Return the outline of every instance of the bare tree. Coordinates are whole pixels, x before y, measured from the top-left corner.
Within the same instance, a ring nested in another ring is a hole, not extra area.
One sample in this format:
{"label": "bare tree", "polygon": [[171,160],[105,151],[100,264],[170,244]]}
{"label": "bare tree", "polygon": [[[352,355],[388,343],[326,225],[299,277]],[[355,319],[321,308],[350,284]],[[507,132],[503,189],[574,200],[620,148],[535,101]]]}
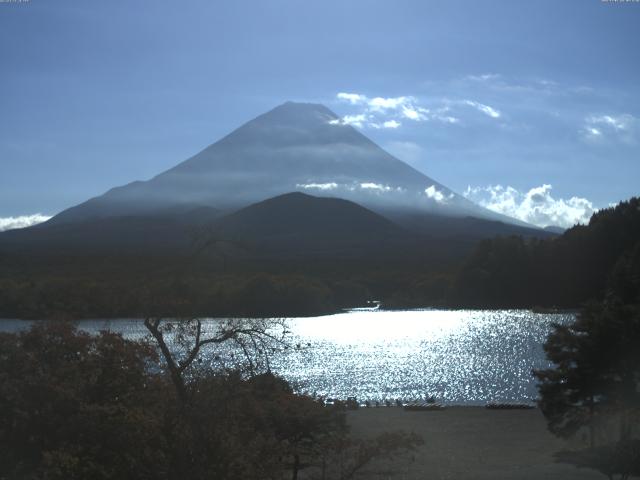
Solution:
{"label": "bare tree", "polygon": [[269,355],[284,345],[288,332],[284,320],[276,319],[233,319],[213,320],[206,324],[210,329],[206,332],[201,318],[175,319],[167,319],[159,317],[147,317],[143,323],[157,343],[170,375],[180,401],[184,406],[189,400],[188,391],[185,376],[198,358],[204,347],[208,345],[221,347],[216,352],[208,352],[214,357],[219,357],[224,347],[236,348],[242,356],[251,374],[261,370],[270,370]]}

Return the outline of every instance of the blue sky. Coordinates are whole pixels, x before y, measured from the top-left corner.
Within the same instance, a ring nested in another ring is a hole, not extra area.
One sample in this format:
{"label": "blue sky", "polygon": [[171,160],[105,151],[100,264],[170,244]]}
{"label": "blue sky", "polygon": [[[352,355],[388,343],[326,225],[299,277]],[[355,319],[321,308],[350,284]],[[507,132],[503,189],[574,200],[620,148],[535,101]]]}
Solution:
{"label": "blue sky", "polygon": [[639,193],[640,165],[640,2],[564,1],[316,1],[270,0],[196,1],[122,0],[100,1],[33,0],[0,5],[0,218],[40,214],[51,215],[120,184],[150,177],[182,161],[251,118],[287,100],[324,103],[386,149],[447,186],[493,208],[534,221],[532,215],[557,213],[569,222],[596,209]]}

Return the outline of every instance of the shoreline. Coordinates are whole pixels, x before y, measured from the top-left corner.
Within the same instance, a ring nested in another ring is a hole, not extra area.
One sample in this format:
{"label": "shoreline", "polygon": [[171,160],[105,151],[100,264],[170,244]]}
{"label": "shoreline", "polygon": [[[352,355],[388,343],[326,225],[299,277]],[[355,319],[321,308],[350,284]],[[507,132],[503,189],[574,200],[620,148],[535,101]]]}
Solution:
{"label": "shoreline", "polygon": [[586,480],[603,478],[597,472],[554,462],[553,453],[565,449],[576,449],[584,446],[580,440],[564,441],[554,436],[547,430],[545,420],[539,409],[501,410],[472,406],[450,406],[440,411],[407,411],[401,408],[363,408],[347,412],[347,421],[354,436],[362,438],[371,438],[381,433],[402,430],[416,433],[422,436],[424,443],[404,461],[371,466],[375,468],[388,468],[397,472],[395,478],[406,480],[430,479],[483,480],[510,480],[514,479],[535,480]]}
{"label": "shoreline", "polygon": [[[337,310],[303,314],[296,313],[290,314],[278,314],[262,316],[230,315],[204,315],[170,316],[162,317],[168,320],[185,318],[216,319],[246,319],[259,318],[278,319],[301,318],[320,318],[355,312],[388,313],[413,311],[411,312],[456,311],[462,311],[477,312],[481,311],[496,312],[513,312],[524,311],[536,314],[576,314],[580,312],[580,308],[551,308],[547,309],[538,307],[517,307],[501,308],[497,307],[487,308],[474,308],[447,306],[426,306],[422,307],[392,308],[358,307],[346,308]],[[27,322],[64,321],[77,322],[106,321],[119,321],[144,320],[145,317],[131,316],[97,316],[92,317],[68,319],[52,318],[22,318],[0,317],[0,322],[8,321]]]}

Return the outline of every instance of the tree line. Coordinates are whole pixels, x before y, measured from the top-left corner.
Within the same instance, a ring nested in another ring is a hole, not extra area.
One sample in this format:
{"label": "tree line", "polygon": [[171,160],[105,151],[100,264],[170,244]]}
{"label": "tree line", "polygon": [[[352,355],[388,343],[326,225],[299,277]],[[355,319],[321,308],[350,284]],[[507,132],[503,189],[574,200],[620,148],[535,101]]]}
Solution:
{"label": "tree line", "polygon": [[575,308],[592,299],[603,299],[608,288],[615,287],[618,292],[626,291],[626,295],[634,295],[640,282],[638,278],[640,271],[640,198],[633,198],[614,207],[601,210],[593,215],[588,225],[577,225],[557,238],[545,240],[534,239],[526,240],[521,237],[505,237],[482,241],[460,269],[454,280],[451,288],[450,301],[452,305],[486,308],[529,307],[550,307]]}
{"label": "tree line", "polygon": [[556,238],[547,239],[500,237],[480,241],[466,257],[444,259],[438,262],[426,257],[415,257],[412,252],[381,258],[226,258],[222,263],[214,241],[196,256],[144,255],[58,256],[53,253],[44,257],[0,256],[0,318],[49,318],[142,317],[152,309],[160,314],[179,316],[291,316],[320,315],[366,304],[370,300],[379,300],[388,308],[441,307],[490,308],[576,308],[589,299],[602,298],[607,288],[614,285],[620,290],[637,288],[640,259],[640,214],[638,198],[633,198],[614,207],[602,210],[593,215],[588,225],[578,225]]}
{"label": "tree line", "polygon": [[[586,276],[579,285],[583,288],[581,295],[593,295],[592,299],[584,304],[574,321],[567,325],[555,325],[544,345],[545,353],[554,367],[533,372],[539,381],[540,400],[539,405],[546,418],[550,431],[563,438],[581,436],[586,439],[586,449],[558,452],[557,457],[559,461],[599,471],[610,479],[617,477],[623,480],[640,474],[640,245],[638,241],[640,206],[637,198],[613,208],[597,214],[587,227],[581,228],[563,240],[560,249],[575,248],[575,258],[585,258],[587,254],[602,251],[604,256],[591,258],[594,270],[582,269],[582,274]],[[602,275],[601,280],[589,277],[595,271]]]}

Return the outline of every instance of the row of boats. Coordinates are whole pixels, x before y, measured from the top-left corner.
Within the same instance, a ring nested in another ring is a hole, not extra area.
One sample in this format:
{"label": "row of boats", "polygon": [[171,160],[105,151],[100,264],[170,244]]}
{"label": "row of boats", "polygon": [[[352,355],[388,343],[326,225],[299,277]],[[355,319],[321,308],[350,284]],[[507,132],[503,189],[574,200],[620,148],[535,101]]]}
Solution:
{"label": "row of boats", "polygon": [[[391,407],[393,406],[400,407],[407,411],[437,411],[446,409],[446,405],[435,401],[431,396],[425,400],[407,402],[400,400],[391,401],[387,400],[383,402],[375,401],[376,402],[366,401],[363,403],[358,402],[355,397],[350,397],[345,401],[334,399],[327,399],[324,403],[327,405],[332,405],[342,407],[349,410],[353,410],[362,407],[368,408],[385,407]],[[490,402],[485,405],[485,409],[496,410],[527,410],[536,408],[535,404],[527,403]]]}

